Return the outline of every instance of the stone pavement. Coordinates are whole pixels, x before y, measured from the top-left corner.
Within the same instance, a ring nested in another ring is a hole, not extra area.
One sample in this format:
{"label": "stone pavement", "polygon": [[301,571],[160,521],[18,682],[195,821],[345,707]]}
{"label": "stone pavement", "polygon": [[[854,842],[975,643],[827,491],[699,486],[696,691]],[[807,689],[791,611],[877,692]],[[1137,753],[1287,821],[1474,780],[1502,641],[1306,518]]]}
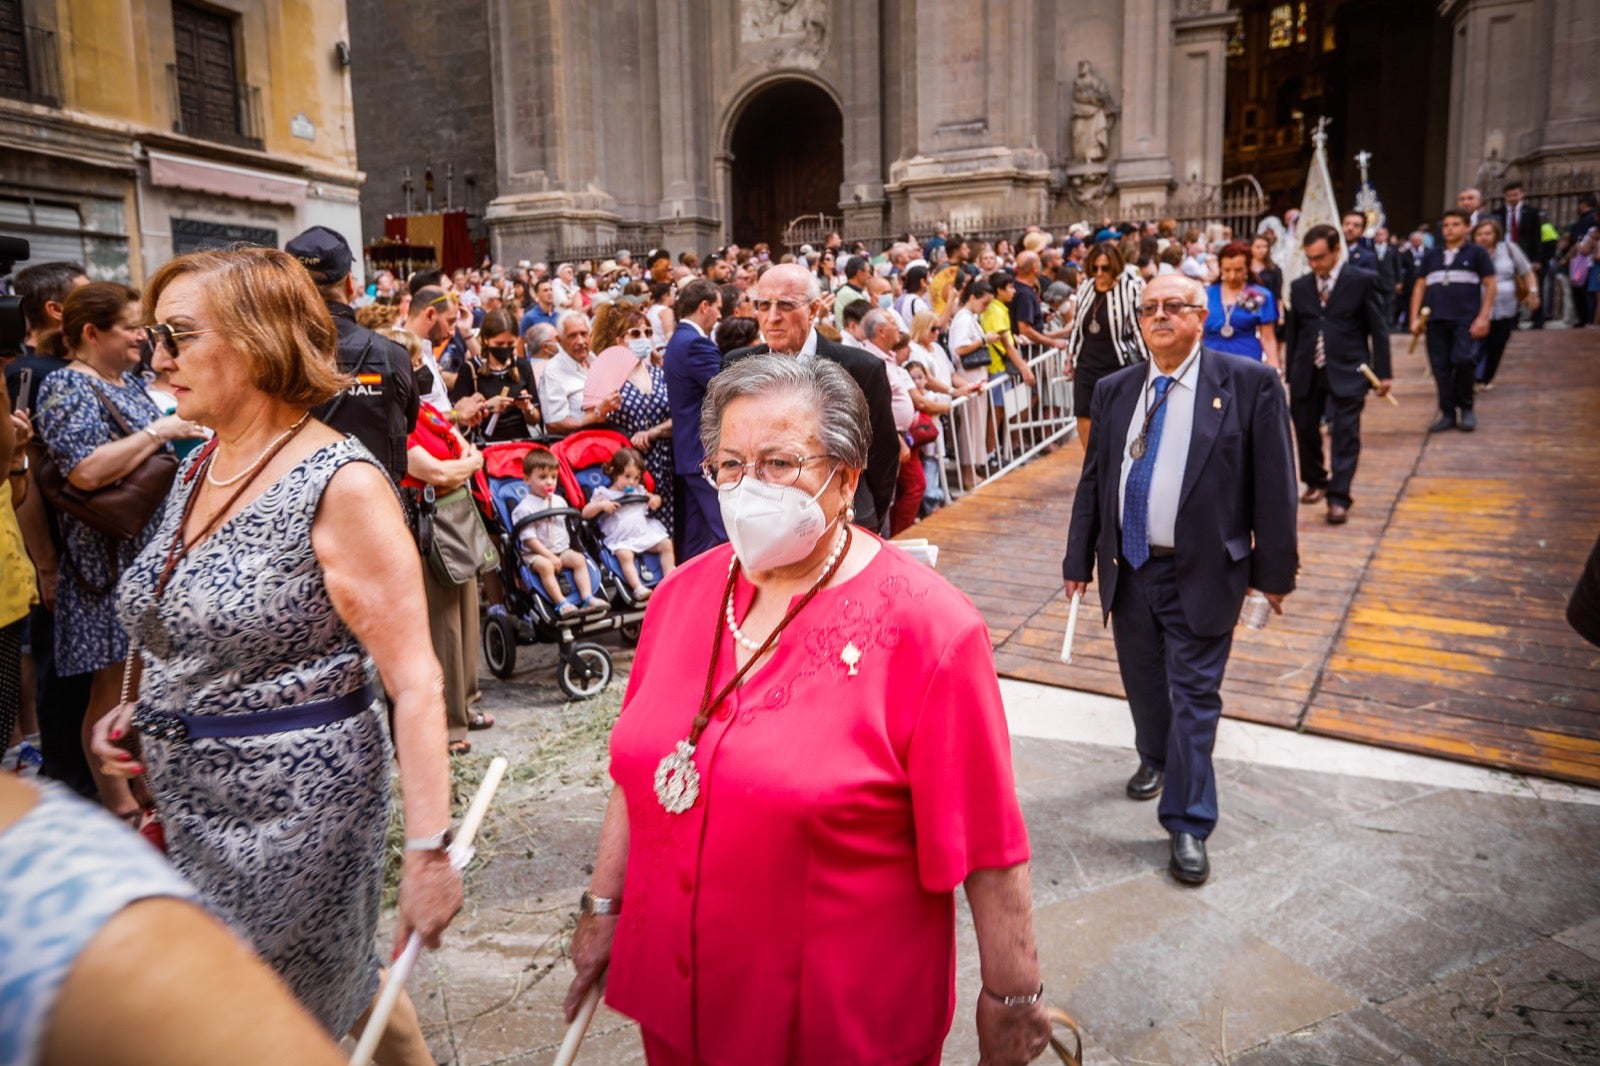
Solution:
{"label": "stone pavement", "polygon": [[[1177,886],[1165,873],[1167,846],[1151,805],[1128,801],[1121,789],[1134,764],[1126,707],[1113,699],[1006,681],[1018,786],[1034,847],[1036,921],[1049,998],[1075,1015],[1089,1034],[1089,1064],[1402,1064],[1600,1063],[1600,792],[1228,720],[1222,724],[1217,758],[1222,821],[1211,843],[1213,879],[1199,890]],[[548,1064],[562,1035],[557,1007],[571,971],[560,953],[573,902],[585,883],[604,798],[594,759],[573,742],[580,779],[564,769],[554,792],[509,792],[497,808],[500,843],[468,888],[472,898],[442,952],[428,956],[412,987],[442,1062]],[[544,735],[578,708],[530,707],[530,685],[484,679],[487,705],[501,718],[495,730],[473,734],[480,751],[517,754],[518,736]],[[944,1062],[977,1062],[971,1017],[979,967],[969,923],[963,915],[958,949],[960,999]],[[595,1064],[642,1063],[637,1036],[628,1020],[602,1010],[578,1061]]]}
{"label": "stone pavement", "polygon": [[[1093,742],[1016,736],[1017,781],[1034,847],[1035,911],[1044,975],[1051,999],[1077,1017],[1091,1039],[1087,1062],[1107,1064],[1476,1063],[1581,1063],[1600,1057],[1600,792],[1521,779],[1225,720],[1219,747],[1217,764],[1222,820],[1210,843],[1213,878],[1199,890],[1181,887],[1165,874],[1167,845],[1151,804],[1129,802],[1121,790],[1134,765],[1130,727],[1119,737],[1116,702],[1007,682],[1014,731],[1074,733],[1039,725],[1066,717],[1110,720],[1111,730],[1084,730]],[[977,1059],[969,1015],[978,972],[974,941],[963,927],[960,1006],[944,1061],[970,1063]],[[1275,764],[1320,762],[1356,772],[1332,773]]]}

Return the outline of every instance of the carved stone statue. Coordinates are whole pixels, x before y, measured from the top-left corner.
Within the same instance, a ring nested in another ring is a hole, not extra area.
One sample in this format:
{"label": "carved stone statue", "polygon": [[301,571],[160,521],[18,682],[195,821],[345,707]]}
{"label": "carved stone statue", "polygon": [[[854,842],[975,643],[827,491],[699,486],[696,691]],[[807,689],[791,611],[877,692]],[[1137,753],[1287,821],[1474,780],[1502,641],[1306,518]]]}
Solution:
{"label": "carved stone statue", "polygon": [[1070,169],[1067,177],[1066,194],[1069,201],[1088,215],[1097,211],[1116,190],[1106,167],[1075,167]]}
{"label": "carved stone statue", "polygon": [[1072,160],[1080,162],[1103,162],[1108,158],[1111,130],[1120,113],[1120,108],[1106,80],[1099,76],[1089,60],[1081,60],[1078,66],[1078,74],[1073,86],[1073,96],[1071,126]]}
{"label": "carved stone statue", "polygon": [[826,50],[827,24],[827,10],[822,0],[743,0],[741,15],[741,40],[747,43],[761,43],[796,37],[804,38],[799,47],[820,53]]}

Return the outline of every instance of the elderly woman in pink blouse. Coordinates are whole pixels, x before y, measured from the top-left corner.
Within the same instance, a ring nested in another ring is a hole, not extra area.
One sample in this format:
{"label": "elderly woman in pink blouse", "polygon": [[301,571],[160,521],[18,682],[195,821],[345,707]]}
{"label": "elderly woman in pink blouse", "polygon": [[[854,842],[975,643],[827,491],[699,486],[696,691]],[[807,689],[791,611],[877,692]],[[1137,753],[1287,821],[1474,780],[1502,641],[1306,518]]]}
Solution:
{"label": "elderly woman in pink blouse", "polygon": [[1045,1048],[1049,1032],[1032,929],[1028,841],[1014,790],[1007,731],[984,620],[970,602],[930,570],[851,524],[850,503],[868,452],[866,403],[849,375],[828,360],[768,355],[744,359],[712,380],[701,434],[731,544],[682,566],[653,597],[623,709],[611,739],[613,791],[572,951],[577,973],[566,999],[569,1017],[607,966],[607,1002],[639,1022],[649,1063],[937,1064],[955,1009],[955,887],[964,884],[976,927],[982,974],[976,1021],[985,1063],[1026,1063]]}

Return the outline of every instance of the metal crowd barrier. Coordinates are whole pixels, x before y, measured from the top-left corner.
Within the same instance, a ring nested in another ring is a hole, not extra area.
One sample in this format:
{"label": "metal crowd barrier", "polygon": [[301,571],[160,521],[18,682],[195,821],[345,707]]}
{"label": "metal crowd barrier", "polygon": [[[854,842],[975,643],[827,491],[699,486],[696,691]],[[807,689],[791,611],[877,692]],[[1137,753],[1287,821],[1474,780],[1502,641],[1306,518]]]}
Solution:
{"label": "metal crowd barrier", "polygon": [[1024,385],[1019,374],[1012,373],[988,382],[983,390],[955,400],[949,413],[941,417],[943,454],[937,465],[939,487],[946,500],[954,500],[1013,471],[1031,459],[1071,437],[1076,427],[1067,357],[1063,349],[1024,343],[1018,348],[1036,379],[1033,386]]}

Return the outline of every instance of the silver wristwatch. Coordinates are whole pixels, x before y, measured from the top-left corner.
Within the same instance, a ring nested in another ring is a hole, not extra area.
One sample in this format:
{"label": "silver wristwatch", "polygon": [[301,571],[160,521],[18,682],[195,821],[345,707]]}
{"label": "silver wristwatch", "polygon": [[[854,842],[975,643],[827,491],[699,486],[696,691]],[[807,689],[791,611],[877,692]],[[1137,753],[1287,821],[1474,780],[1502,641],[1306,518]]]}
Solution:
{"label": "silver wristwatch", "polygon": [[447,828],[438,833],[422,838],[406,838],[404,845],[404,851],[447,851],[453,841],[453,829]]}
{"label": "silver wristwatch", "polygon": [[580,897],[580,915],[616,915],[620,913],[622,906],[622,901],[618,898],[608,898],[595,896],[592,892],[585,890]]}
{"label": "silver wristwatch", "polygon": [[986,986],[981,986],[981,992],[1004,1007],[1010,1008],[1034,1005],[1041,1001],[1044,995],[1044,986],[1042,982],[1037,992],[1029,995],[1003,996],[996,994]]}

